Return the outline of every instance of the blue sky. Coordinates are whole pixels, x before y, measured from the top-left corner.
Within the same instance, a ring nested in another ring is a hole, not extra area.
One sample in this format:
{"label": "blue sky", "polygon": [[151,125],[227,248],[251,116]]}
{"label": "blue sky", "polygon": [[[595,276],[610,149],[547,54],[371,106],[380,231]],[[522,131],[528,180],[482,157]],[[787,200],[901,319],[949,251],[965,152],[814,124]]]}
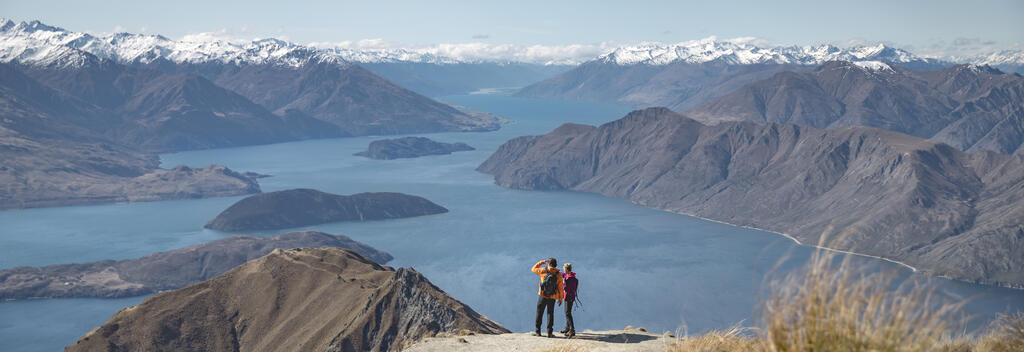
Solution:
{"label": "blue sky", "polygon": [[643,41],[676,42],[715,35],[723,38],[753,36],[781,44],[845,43],[849,41],[888,42],[920,51],[965,49],[969,46],[995,48],[1020,48],[1024,41],[1024,0],[966,1],[883,1],[869,0],[833,2],[784,0],[780,1],[463,1],[220,1],[66,0],[52,1],[40,0],[22,1],[0,0],[0,16],[22,21],[35,19],[76,31],[103,32],[120,31],[158,33],[175,39],[191,33],[215,32],[242,37],[280,37],[300,43],[372,39],[413,45],[423,44],[479,42],[495,44],[541,45],[591,44],[605,42],[629,44]]}

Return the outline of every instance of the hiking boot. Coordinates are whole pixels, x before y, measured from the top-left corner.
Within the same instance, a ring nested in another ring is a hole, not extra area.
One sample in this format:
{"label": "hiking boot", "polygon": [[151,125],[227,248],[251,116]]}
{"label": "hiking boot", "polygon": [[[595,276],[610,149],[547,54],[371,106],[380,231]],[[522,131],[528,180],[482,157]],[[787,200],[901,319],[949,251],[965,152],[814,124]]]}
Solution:
{"label": "hiking boot", "polygon": [[532,336],[538,336],[538,337],[542,336],[541,332],[539,330],[534,332],[533,332]]}
{"label": "hiking boot", "polygon": [[567,334],[569,331],[568,327],[565,328],[560,331],[561,334]]}
{"label": "hiking boot", "polygon": [[554,332],[549,331],[547,334],[547,337],[549,338],[553,338],[555,337],[553,333]]}
{"label": "hiking boot", "polygon": [[575,335],[575,331],[571,331],[566,334],[566,338],[571,339],[575,338],[576,334]]}

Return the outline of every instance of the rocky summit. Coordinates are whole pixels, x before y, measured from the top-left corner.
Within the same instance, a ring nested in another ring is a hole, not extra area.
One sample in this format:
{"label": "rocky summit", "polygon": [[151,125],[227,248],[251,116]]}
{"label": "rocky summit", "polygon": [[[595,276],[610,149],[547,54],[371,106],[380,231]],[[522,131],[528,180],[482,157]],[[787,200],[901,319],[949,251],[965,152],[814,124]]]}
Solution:
{"label": "rocky summit", "polygon": [[509,331],[453,298],[432,284],[421,274],[411,269],[394,269],[380,265],[354,252],[337,248],[277,250],[212,279],[178,290],[159,294],[135,306],[119,311],[105,324],[89,332],[66,351],[383,351],[398,350],[424,337],[433,336],[440,332],[466,331],[485,334],[504,333]]}
{"label": "rocky summit", "polygon": [[353,154],[359,156],[364,156],[373,159],[386,160],[402,158],[412,158],[430,155],[445,155],[460,151],[470,151],[476,149],[464,143],[446,143],[438,142],[422,137],[403,137],[405,138],[378,140],[370,143],[368,150]]}
{"label": "rocky summit", "polygon": [[310,189],[293,189],[254,195],[238,201],[205,225],[206,228],[224,231],[245,231],[290,228],[333,222],[379,220],[400,218],[447,213],[447,209],[424,198],[406,194],[386,192],[361,193],[349,196],[332,194]]}
{"label": "rocky summit", "polygon": [[573,124],[564,125],[545,135],[521,137],[508,141],[477,169],[495,176],[496,184],[523,189],[587,191],[622,198],[650,207],[789,234],[804,244],[818,244],[899,261],[929,273],[972,282],[1024,287],[1024,229],[1020,222],[1024,215],[1024,158],[987,151],[966,153],[948,145],[895,132],[867,127],[845,127],[826,130],[779,123],[724,122],[711,127],[661,107],[632,112],[623,118],[598,127]]}
{"label": "rocky summit", "polygon": [[136,296],[176,289],[217,276],[247,261],[261,257],[278,248],[321,247],[327,246],[350,249],[379,263],[386,263],[392,259],[391,255],[341,235],[334,235],[313,231],[302,231],[267,237],[260,237],[237,235],[207,243],[165,252],[151,254],[141,258],[117,261],[109,260],[80,264],[65,264],[40,267],[18,267],[0,271],[0,300],[10,300],[40,298],[72,298],[89,297],[112,298]]}

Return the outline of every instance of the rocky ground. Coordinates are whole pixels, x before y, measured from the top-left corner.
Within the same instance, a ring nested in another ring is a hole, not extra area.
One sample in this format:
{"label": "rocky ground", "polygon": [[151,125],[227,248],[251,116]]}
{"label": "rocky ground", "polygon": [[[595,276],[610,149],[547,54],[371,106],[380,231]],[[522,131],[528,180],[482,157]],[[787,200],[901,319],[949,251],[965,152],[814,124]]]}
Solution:
{"label": "rocky ground", "polygon": [[629,330],[585,331],[578,333],[574,339],[566,339],[559,333],[557,338],[536,337],[529,333],[514,333],[493,335],[465,334],[445,335],[429,338],[411,346],[403,351],[412,352],[485,351],[489,352],[556,351],[568,352],[585,351],[604,351],[608,352],[623,351],[659,351],[665,351],[666,347],[677,340],[673,337],[662,334],[655,334],[634,329]]}

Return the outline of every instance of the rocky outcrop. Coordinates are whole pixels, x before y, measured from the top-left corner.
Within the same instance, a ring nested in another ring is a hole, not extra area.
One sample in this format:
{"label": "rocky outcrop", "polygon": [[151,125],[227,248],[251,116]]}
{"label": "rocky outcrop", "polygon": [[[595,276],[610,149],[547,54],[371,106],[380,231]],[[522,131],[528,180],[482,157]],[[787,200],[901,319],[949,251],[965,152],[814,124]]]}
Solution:
{"label": "rocky outcrop", "polygon": [[224,231],[245,231],[290,228],[340,221],[359,221],[392,219],[446,213],[447,209],[428,200],[417,196],[389,192],[361,193],[348,196],[331,194],[310,189],[293,189],[254,195],[238,201],[205,225],[206,228]]}
{"label": "rocky outcrop", "polygon": [[566,124],[546,135],[515,138],[501,147],[477,169],[495,176],[496,183],[513,188],[594,192],[622,198],[650,207],[789,234],[803,243],[821,245],[900,261],[929,273],[973,282],[1023,287],[1024,279],[1024,158],[989,152],[966,153],[940,143],[885,130],[863,127],[846,127],[827,130],[776,123],[724,122],[710,127],[661,107],[636,111],[619,120],[598,127]]}
{"label": "rocky outcrop", "polygon": [[468,331],[488,334],[509,332],[501,326],[448,295],[432,284],[421,274],[411,269],[394,269],[380,265],[354,252],[337,248],[277,250],[207,281],[178,290],[156,295],[136,306],[119,311],[108,322],[88,333],[66,351],[134,351],[157,350],[198,351],[385,351],[398,350],[413,342],[440,332]]}
{"label": "rocky outcrop", "polygon": [[260,237],[236,235],[208,243],[165,252],[155,253],[141,258],[117,261],[109,260],[83,264],[66,264],[41,267],[18,267],[0,271],[0,301],[36,298],[77,298],[86,297],[115,298],[144,295],[179,288],[217,276],[247,261],[261,257],[278,248],[323,247],[335,247],[349,249],[380,263],[385,263],[393,259],[390,255],[344,236],[312,231],[302,231],[267,237]]}
{"label": "rocky outcrop", "polygon": [[470,151],[476,149],[464,143],[444,143],[438,142],[422,137],[403,137],[405,138],[378,140],[370,143],[368,150],[353,154],[359,156],[364,156],[372,159],[385,160],[404,158],[412,158],[430,155],[445,155],[460,151]]}
{"label": "rocky outcrop", "polygon": [[1008,154],[1024,154],[1024,77],[1015,73],[1005,73],[987,66],[959,65],[931,72],[918,72],[881,62],[858,63],[831,62],[805,72],[782,72],[765,79],[748,84],[728,94],[687,111],[687,115],[709,125],[726,121],[739,121],[791,123],[819,128],[833,128],[847,126],[863,126],[883,128],[923,138],[932,138],[965,151],[990,150]]}

